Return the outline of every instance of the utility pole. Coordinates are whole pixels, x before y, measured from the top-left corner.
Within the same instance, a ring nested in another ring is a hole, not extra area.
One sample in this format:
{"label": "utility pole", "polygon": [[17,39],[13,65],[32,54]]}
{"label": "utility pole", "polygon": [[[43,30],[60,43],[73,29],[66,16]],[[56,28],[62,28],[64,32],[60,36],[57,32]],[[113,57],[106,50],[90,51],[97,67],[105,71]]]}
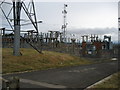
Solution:
{"label": "utility pole", "polygon": [[62,27],[63,31],[63,41],[66,42],[66,31],[67,27],[66,14],[67,14],[66,7],[69,5],[65,4],[64,5],[64,10],[62,11],[63,15],[63,21],[64,19]]}
{"label": "utility pole", "polygon": [[20,19],[21,5],[21,0],[13,0],[13,10],[14,24],[14,41],[13,54],[15,56],[20,56]]}

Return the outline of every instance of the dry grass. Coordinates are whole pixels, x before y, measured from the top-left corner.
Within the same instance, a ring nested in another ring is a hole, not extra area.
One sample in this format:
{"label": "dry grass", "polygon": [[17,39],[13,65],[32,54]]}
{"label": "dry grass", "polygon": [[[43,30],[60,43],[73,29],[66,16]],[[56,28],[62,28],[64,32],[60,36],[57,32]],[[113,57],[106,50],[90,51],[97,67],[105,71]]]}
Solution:
{"label": "dry grass", "polygon": [[94,88],[102,88],[100,89],[104,88],[102,89],[106,88],[110,89],[111,88],[116,88],[115,90],[117,90],[118,87],[119,89],[120,87],[120,72],[119,72],[117,73],[116,73],[109,79],[93,87]]}
{"label": "dry grass", "polygon": [[3,73],[10,73],[23,71],[34,70],[41,70],[51,68],[55,68],[60,67],[67,66],[80,65],[93,63],[87,60],[83,59],[82,59],[78,57],[72,56],[68,54],[66,54],[55,52],[47,51],[43,51],[43,54],[40,54],[33,49],[22,49],[24,48],[20,49],[20,50],[22,54],[22,56],[13,56],[13,50],[10,48],[5,48],[2,50],[3,58],[2,56],[3,69]]}

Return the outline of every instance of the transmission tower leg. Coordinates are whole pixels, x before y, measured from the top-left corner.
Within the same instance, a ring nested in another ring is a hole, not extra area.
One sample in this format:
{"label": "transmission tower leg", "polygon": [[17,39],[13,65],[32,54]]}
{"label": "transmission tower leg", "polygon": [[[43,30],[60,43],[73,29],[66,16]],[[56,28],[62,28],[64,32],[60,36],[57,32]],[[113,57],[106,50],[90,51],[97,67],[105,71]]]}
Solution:
{"label": "transmission tower leg", "polygon": [[20,26],[18,25],[15,26],[14,39],[14,45],[13,52],[14,56],[20,56]]}
{"label": "transmission tower leg", "polygon": [[[5,46],[5,28],[3,28],[3,45],[2,43],[3,47],[2,45],[3,49]],[[1,35],[2,35],[2,34],[1,33]]]}
{"label": "transmission tower leg", "polygon": [[[21,4],[20,0],[15,1],[17,2],[13,1],[13,8],[14,22],[14,41],[13,54],[15,56],[20,56],[21,55],[20,52],[20,14],[21,8]],[[15,7],[15,5],[16,5],[16,6]]]}

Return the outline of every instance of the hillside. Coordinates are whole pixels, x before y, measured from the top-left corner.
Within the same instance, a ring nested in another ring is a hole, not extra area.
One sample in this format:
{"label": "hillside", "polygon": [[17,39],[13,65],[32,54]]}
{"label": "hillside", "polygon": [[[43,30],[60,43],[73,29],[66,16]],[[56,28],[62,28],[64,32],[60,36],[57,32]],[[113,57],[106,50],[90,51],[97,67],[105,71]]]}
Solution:
{"label": "hillside", "polygon": [[12,48],[4,48],[2,51],[2,57],[3,55],[2,59],[3,71],[3,75],[4,73],[8,73],[19,72],[24,71],[39,70],[47,69],[52,68],[56,68],[66,66],[81,65],[86,64],[90,64],[93,63],[89,61],[79,57],[74,56],[67,54],[55,52],[49,51],[44,51],[42,52],[44,53],[40,54],[33,49],[27,49],[21,48],[20,50],[22,54],[22,56],[13,56],[13,52]]}

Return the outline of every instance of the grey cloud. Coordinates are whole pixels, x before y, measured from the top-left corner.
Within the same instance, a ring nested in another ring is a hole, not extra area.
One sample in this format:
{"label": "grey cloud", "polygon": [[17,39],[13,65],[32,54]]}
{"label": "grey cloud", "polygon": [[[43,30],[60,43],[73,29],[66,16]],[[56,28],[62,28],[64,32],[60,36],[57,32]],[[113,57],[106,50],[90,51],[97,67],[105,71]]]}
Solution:
{"label": "grey cloud", "polygon": [[88,29],[83,28],[81,29],[68,29],[67,32],[69,34],[75,34],[77,36],[88,35],[92,34],[96,34],[101,36],[106,35],[111,35],[112,37],[113,42],[117,42],[118,40],[118,29],[116,28],[96,28],[92,29],[86,28]]}
{"label": "grey cloud", "polygon": [[87,34],[96,34],[100,35],[107,34],[118,34],[118,29],[116,28],[100,28],[88,29],[90,28],[86,29],[85,28],[81,29],[68,29],[67,32],[69,33],[80,34],[84,34],[82,35]]}

